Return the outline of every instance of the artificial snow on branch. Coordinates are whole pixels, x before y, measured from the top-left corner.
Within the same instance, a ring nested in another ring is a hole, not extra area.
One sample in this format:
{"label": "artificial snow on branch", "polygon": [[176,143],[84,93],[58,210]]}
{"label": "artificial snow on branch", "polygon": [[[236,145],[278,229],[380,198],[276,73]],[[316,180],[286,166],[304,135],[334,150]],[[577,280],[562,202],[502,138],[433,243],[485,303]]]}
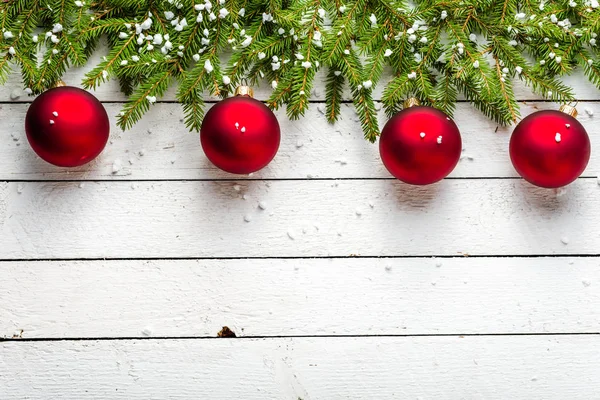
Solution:
{"label": "artificial snow on branch", "polygon": [[[332,124],[339,118],[344,89],[348,88],[366,138],[374,142],[379,134],[373,91],[378,84],[385,85],[382,102],[387,114],[392,115],[401,109],[403,100],[412,96],[451,115],[458,97],[462,96],[488,117],[504,125],[519,120],[519,107],[513,92],[513,82],[520,79],[535,93],[547,99],[563,102],[573,99],[572,90],[559,79],[580,67],[593,85],[600,87],[600,62],[598,58],[597,33],[600,29],[600,8],[597,0],[560,1],[506,0],[417,0],[410,3],[396,0],[154,0],[6,0],[0,3],[0,83],[6,82],[13,64],[19,66],[26,92],[37,94],[54,85],[69,67],[85,65],[102,37],[108,41],[109,52],[86,76],[82,84],[86,88],[95,88],[110,79],[118,79],[122,91],[130,97],[119,117],[119,124],[124,130],[135,124],[172,85],[177,85],[177,99],[183,104],[186,124],[193,131],[200,128],[204,114],[203,97],[206,93],[226,97],[245,79],[253,84],[266,83],[273,91],[266,103],[272,108],[286,107],[289,118],[296,119],[306,113],[317,73],[324,68],[326,116]],[[390,71],[391,79],[382,79],[385,67]]]}

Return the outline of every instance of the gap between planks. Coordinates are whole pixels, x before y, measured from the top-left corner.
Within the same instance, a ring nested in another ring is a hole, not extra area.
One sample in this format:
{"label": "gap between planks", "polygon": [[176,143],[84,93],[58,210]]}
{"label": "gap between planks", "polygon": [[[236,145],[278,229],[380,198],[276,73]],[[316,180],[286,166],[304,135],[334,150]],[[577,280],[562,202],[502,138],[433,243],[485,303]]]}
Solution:
{"label": "gap between planks", "polygon": [[592,254],[571,254],[567,253],[545,254],[538,254],[465,254],[449,255],[445,254],[435,255],[374,255],[326,256],[277,256],[213,257],[123,257],[57,258],[33,258],[11,259],[0,259],[0,263],[29,262],[60,262],[83,261],[179,261],[214,260],[291,260],[302,259],[309,260],[313,259],[317,260],[338,259],[416,259],[420,258],[429,259],[455,259],[478,258],[583,258],[600,258],[600,253]]}
{"label": "gap between planks", "polygon": [[600,332],[557,332],[501,333],[458,333],[436,334],[345,334],[301,335],[267,335],[245,336],[223,338],[212,336],[156,336],[148,337],[144,336],[132,337],[66,337],[56,338],[52,337],[32,338],[0,338],[0,342],[19,342],[23,343],[34,342],[68,342],[89,341],[93,342],[108,341],[137,341],[141,340],[154,341],[179,340],[245,340],[268,339],[315,339],[350,338],[441,338],[451,337],[454,338],[477,337],[541,337],[590,336],[600,336]]}

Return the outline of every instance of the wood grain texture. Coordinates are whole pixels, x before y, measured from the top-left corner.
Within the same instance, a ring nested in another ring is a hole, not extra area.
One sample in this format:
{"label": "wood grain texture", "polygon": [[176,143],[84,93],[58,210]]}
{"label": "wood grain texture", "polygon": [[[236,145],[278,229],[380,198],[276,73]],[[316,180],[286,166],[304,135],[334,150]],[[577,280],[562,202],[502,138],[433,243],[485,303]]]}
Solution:
{"label": "wood grain texture", "polygon": [[[0,259],[198,257],[269,257],[451,255],[597,254],[600,228],[600,188],[595,179],[580,179],[561,197],[553,191],[534,187],[520,180],[450,180],[426,187],[415,187],[392,180],[358,181],[316,181],[166,182],[94,182],[83,185],[76,182],[0,183],[1,235]],[[266,210],[258,208],[259,202],[264,202]]]}
{"label": "wood grain texture", "polygon": [[600,393],[600,357],[599,336],[593,336],[365,338],[224,339],[204,340],[139,340],[135,341],[0,343],[0,384],[0,398],[39,399],[58,398],[70,400],[101,399],[232,399],[269,400],[394,399],[553,399],[588,400]]}
{"label": "wood grain texture", "polygon": [[360,335],[464,334],[600,332],[600,258],[508,258],[396,259],[192,260],[52,262],[0,262],[0,337],[36,338],[117,337],[215,337],[222,326],[228,326],[239,336]]}
{"label": "wood grain texture", "polygon": [[[426,187],[415,187],[392,180],[346,181],[138,182],[97,182],[82,184],[75,182],[0,183],[0,212],[1,259],[78,258],[221,257],[270,257],[451,255],[597,254],[600,228],[600,188],[595,179],[580,179],[561,197],[553,191],[534,187],[520,180],[450,180]],[[264,202],[266,210],[258,208],[259,202]]]}
{"label": "wood grain texture", "polygon": [[[107,112],[111,115],[112,131],[110,143],[98,159],[90,164],[74,169],[58,168],[43,161],[31,151],[24,132],[24,119],[28,106],[24,104],[0,105],[0,119],[3,123],[5,133],[0,136],[0,180],[32,179],[75,180],[102,179],[126,180],[145,179],[219,179],[244,178],[220,171],[207,160],[202,151],[198,133],[189,133],[182,122],[183,114],[178,104],[160,104],[130,131],[124,132],[114,125],[121,104],[106,104]],[[328,124],[323,114],[324,104],[313,104],[303,121],[290,122],[283,111],[276,112],[282,131],[282,142],[278,154],[270,165],[252,176],[252,178],[280,179],[333,178],[392,178],[380,161],[378,145],[365,141],[355,113],[350,105],[344,104],[341,120],[334,126]],[[468,104],[460,103],[455,116],[463,138],[463,157],[450,177],[517,177],[508,155],[508,142],[512,128],[500,128],[484,116],[472,113]],[[579,119],[587,128],[594,146],[600,133],[600,125],[594,120],[600,118],[600,103],[584,103],[578,106],[582,114]],[[600,176],[600,153],[592,150],[592,158],[583,176]],[[546,103],[523,104],[523,114],[527,115],[537,110],[557,107]],[[589,117],[584,109],[592,110],[596,116]],[[380,111],[381,127],[385,122],[385,115]],[[122,166],[118,171],[113,170],[114,165]]]}

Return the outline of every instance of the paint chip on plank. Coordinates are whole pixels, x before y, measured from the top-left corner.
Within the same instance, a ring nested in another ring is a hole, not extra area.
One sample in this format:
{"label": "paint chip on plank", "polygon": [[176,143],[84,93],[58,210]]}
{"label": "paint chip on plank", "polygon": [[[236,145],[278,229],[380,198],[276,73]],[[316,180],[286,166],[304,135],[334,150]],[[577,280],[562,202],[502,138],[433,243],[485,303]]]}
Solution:
{"label": "paint chip on plank", "polygon": [[560,238],[562,239],[560,239],[562,243],[566,245],[569,244],[569,240],[570,241],[568,237],[564,236],[562,237]]}
{"label": "paint chip on plank", "polygon": [[235,333],[229,327],[225,326],[223,326],[221,330],[218,332],[217,336],[221,338],[232,338],[237,337]]}

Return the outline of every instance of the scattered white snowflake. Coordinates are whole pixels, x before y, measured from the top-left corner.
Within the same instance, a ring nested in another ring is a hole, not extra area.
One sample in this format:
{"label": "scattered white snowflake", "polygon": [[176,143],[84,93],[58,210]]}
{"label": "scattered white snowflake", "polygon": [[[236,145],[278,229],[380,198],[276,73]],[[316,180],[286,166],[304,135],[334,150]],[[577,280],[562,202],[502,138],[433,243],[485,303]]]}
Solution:
{"label": "scattered white snowflake", "polygon": [[246,132],[246,128],[244,127],[243,127],[239,130],[243,133]]}
{"label": "scattered white snowflake", "polygon": [[422,132],[418,135],[422,138],[425,138],[426,134],[425,132]]}
{"label": "scattered white snowflake", "polygon": [[156,96],[146,96],[146,98],[150,104],[152,104],[156,102],[157,100]]}
{"label": "scattered white snowflake", "polygon": [[302,67],[303,67],[307,69],[311,68],[312,64],[310,61],[305,61],[301,63]]}
{"label": "scattered white snowflake", "polygon": [[228,85],[231,83],[231,80],[229,76],[223,76],[222,78],[223,84],[227,86]]}
{"label": "scattered white snowflake", "polygon": [[152,22],[153,22],[151,18],[147,18],[140,26],[141,30],[148,30],[152,26]]}
{"label": "scattered white snowflake", "polygon": [[368,80],[362,83],[363,87],[363,88],[368,89],[370,89],[371,88],[373,84],[371,80]]}
{"label": "scattered white snowflake", "polygon": [[480,65],[479,66],[479,62],[477,59],[474,63],[473,61],[473,68],[478,69]]}
{"label": "scattered white snowflake", "polygon": [[377,17],[372,13],[369,18],[369,19],[371,23],[371,27],[374,28],[377,26]]}
{"label": "scattered white snowflake", "polygon": [[221,8],[219,11],[219,18],[224,19],[222,18],[226,18],[229,14],[229,11],[225,8]]}
{"label": "scattered white snowflake", "polygon": [[262,16],[263,23],[268,22],[272,22],[273,20],[273,18],[271,14],[269,13],[263,13]]}
{"label": "scattered white snowflake", "polygon": [[54,117],[58,117],[58,112],[57,111],[53,111],[52,113]]}
{"label": "scattered white snowflake", "polygon": [[442,143],[442,136],[438,136],[437,139],[437,143],[440,144]]}
{"label": "scattered white snowflake", "polygon": [[275,89],[276,89],[278,85],[277,81],[273,80],[271,83],[272,88]]}
{"label": "scattered white snowflake", "polygon": [[205,63],[204,64],[204,68],[206,72],[210,74],[212,72],[214,68],[211,63],[210,60],[211,59],[206,59]]}
{"label": "scattered white snowflake", "polygon": [[407,75],[407,78],[413,80],[411,79],[416,79],[417,73],[414,71],[413,71]]}
{"label": "scattered white snowflake", "polygon": [[49,121],[50,126],[51,125],[55,124],[55,121],[51,119]]}
{"label": "scattered white snowflake", "polygon": [[587,113],[589,116],[593,116],[594,114],[593,110],[590,108],[585,108],[586,115]]}
{"label": "scattered white snowflake", "polygon": [[247,35],[246,35],[244,40],[241,44],[242,47],[246,47],[250,45],[252,41],[252,37]]}
{"label": "scattered white snowflake", "polygon": [[[320,31],[316,30],[315,30],[313,34],[313,44],[317,47],[322,47],[322,43],[321,41],[322,37],[322,33]],[[295,39],[295,36],[294,37]]]}

